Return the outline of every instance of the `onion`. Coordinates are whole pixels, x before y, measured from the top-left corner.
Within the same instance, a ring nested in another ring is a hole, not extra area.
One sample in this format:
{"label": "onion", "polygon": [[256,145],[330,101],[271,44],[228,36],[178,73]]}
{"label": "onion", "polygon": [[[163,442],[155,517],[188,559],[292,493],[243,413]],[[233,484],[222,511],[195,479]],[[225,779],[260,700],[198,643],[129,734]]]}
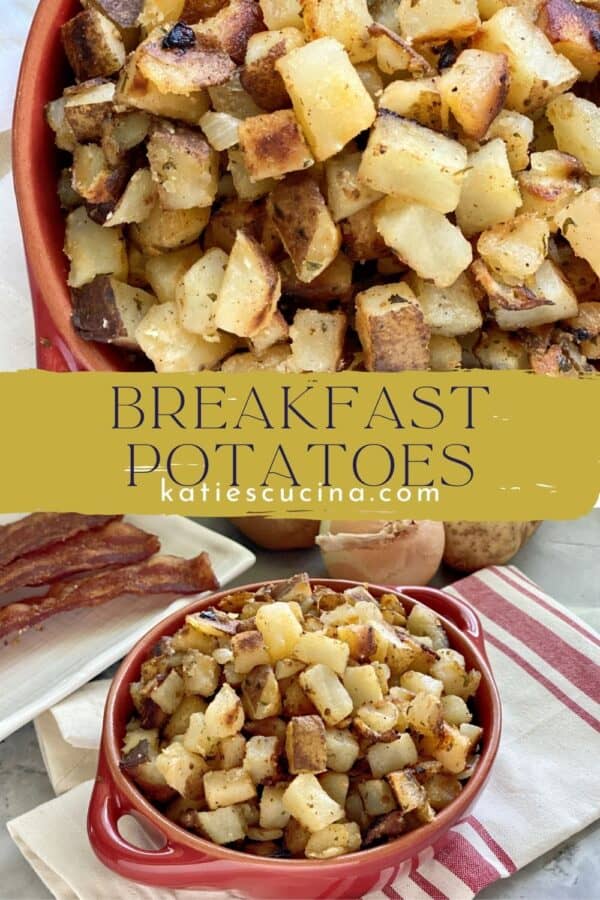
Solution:
{"label": "onion", "polygon": [[223,112],[217,112],[209,111],[204,114],[200,120],[200,125],[210,145],[217,151],[222,151],[230,148],[239,142],[238,132],[240,120],[235,117]]}
{"label": "onion", "polygon": [[254,516],[256,517],[231,518],[232,523],[246,536],[259,546],[271,550],[285,550],[304,549],[313,547],[319,528],[319,520],[281,519]]}
{"label": "onion", "polygon": [[427,520],[402,520],[398,521],[349,521],[323,522],[316,541],[320,548],[328,574],[332,577],[381,584],[398,585],[425,585],[431,580],[440,565],[444,549],[444,523]]}

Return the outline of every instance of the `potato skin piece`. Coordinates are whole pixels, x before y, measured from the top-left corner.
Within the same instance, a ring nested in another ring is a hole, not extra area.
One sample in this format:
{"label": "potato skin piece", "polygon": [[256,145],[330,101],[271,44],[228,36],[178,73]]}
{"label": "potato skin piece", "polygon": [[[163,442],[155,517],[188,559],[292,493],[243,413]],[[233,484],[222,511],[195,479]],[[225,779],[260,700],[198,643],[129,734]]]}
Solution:
{"label": "potato skin piece", "polygon": [[322,720],[318,715],[294,716],[287,725],[286,742],[285,748],[290,773],[297,774],[306,772],[315,773],[325,772],[327,768],[327,749],[325,739],[325,728]]}
{"label": "potato skin piece", "polygon": [[252,180],[257,181],[272,177],[277,178],[291,172],[305,169],[313,164],[313,159],[294,114],[291,110],[279,110],[272,113],[248,118],[239,125],[239,143],[244,155],[244,161]]}
{"label": "potato skin piece", "polygon": [[[143,0],[92,0],[92,5],[96,7],[108,18],[119,27],[124,29],[135,28],[144,4]],[[83,0],[83,6],[88,5],[89,1]]]}
{"label": "potato skin piece", "polygon": [[242,86],[260,107],[269,112],[291,107],[291,101],[283,80],[275,65],[276,61],[286,54],[287,50],[285,41],[283,38],[272,46],[264,57],[251,63],[246,64],[241,73],[240,78]]}
{"label": "potato skin piece", "polygon": [[125,51],[117,31],[113,26],[116,49],[108,47],[100,26],[103,17],[94,10],[84,10],[61,26],[61,34],[65,52],[78,81],[83,81],[94,78],[112,75],[121,68],[125,60]]}
{"label": "potato skin piece", "polygon": [[517,522],[475,522],[458,521],[444,523],[446,538],[444,557],[444,563],[459,571],[472,572],[490,565],[502,565],[508,562],[532,536],[541,523],[537,521]]}

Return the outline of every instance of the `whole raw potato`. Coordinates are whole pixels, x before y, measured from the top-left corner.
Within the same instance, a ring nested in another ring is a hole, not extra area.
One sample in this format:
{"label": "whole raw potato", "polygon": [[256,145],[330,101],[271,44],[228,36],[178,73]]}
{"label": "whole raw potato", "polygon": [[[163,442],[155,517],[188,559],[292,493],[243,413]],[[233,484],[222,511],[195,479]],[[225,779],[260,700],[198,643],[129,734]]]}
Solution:
{"label": "whole raw potato", "polygon": [[541,523],[537,521],[513,522],[479,522],[457,521],[444,523],[445,531],[445,549],[443,559],[446,565],[463,572],[472,572],[490,565],[502,565],[510,561],[533,534]]}
{"label": "whole raw potato", "polygon": [[286,550],[313,548],[315,539],[319,529],[320,520],[281,519],[256,516],[254,517],[232,518],[230,521],[247,537],[260,547],[270,550]]}

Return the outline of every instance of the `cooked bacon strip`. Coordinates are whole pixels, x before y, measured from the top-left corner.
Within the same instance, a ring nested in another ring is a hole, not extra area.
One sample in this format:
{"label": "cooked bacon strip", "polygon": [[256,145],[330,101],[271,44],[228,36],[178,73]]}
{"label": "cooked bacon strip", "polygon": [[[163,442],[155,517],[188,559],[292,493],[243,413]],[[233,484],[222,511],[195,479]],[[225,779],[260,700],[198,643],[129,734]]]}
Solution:
{"label": "cooked bacon strip", "polygon": [[0,568],[23,555],[46,548],[55,543],[63,542],[82,532],[102,527],[109,522],[123,517],[114,515],[87,515],[72,513],[34,513],[13,523],[0,527]]}
{"label": "cooked bacon strip", "polygon": [[143,561],[159,551],[161,543],[157,537],[125,522],[115,521],[98,530],[84,532],[62,543],[56,544],[45,550],[22,556],[0,570],[0,593],[22,587],[44,585],[77,573],[87,572],[115,565],[127,565]]}
{"label": "cooked bacon strip", "polygon": [[43,598],[37,597],[10,604],[0,610],[0,637],[15,631],[23,631],[51,616],[77,608],[97,606],[127,594],[140,595],[168,595],[181,596],[218,588],[218,582],[214,574],[208,554],[202,553],[193,559],[185,559],[173,556],[155,556],[141,563],[120,568],[103,570],[79,579],[57,582]]}

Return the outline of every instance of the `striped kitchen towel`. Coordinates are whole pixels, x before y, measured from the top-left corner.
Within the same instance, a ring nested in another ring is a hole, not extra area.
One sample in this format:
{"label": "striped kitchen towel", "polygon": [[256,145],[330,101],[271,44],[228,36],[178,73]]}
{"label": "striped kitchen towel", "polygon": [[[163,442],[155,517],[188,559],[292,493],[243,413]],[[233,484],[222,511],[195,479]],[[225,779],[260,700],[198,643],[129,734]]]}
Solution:
{"label": "striped kitchen towel", "polygon": [[[368,894],[368,900],[468,900],[493,882],[507,876],[600,818],[600,778],[597,771],[600,754],[600,637],[556,602],[514,567],[494,567],[469,576],[446,590],[468,601],[478,610],[484,627],[488,653],[503,702],[504,724],[500,748],[489,783],[472,813],[453,828],[447,841],[436,850],[430,848],[396,872],[383,871],[377,888]],[[10,822],[8,828],[19,849],[58,900],[92,900],[109,897],[113,900],[188,900],[190,894],[140,886],[122,880],[98,862],[87,842],[85,825],[91,782],[87,782]],[[228,895],[210,892],[210,900],[221,900]]]}

